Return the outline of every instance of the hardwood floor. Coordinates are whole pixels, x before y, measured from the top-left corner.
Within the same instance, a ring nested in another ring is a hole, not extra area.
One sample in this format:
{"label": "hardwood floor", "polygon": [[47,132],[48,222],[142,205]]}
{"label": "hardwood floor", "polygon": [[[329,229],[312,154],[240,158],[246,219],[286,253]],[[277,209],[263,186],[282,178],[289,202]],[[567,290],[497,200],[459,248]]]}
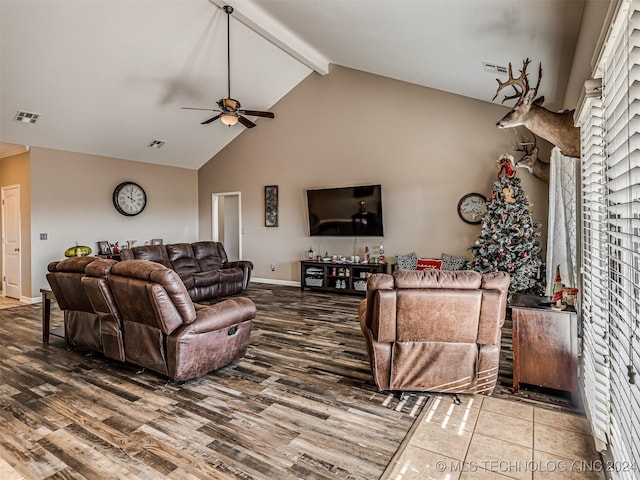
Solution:
{"label": "hardwood floor", "polygon": [[[0,457],[15,471],[27,479],[263,479],[375,479],[381,475],[427,400],[417,395],[400,405],[394,397],[378,393],[372,383],[363,340],[356,317],[360,297],[302,292],[296,288],[251,283],[247,294],[259,307],[246,356],[236,363],[179,386],[152,372],[137,373],[135,366],[109,361],[100,355],[87,356],[79,351],[66,351],[61,338],[52,337],[49,346],[41,343],[39,304],[0,310]],[[51,325],[61,324],[61,314],[54,304]]]}
{"label": "hardwood floor", "polygon": [[19,301],[19,300],[8,297],[0,296],[0,309],[11,308],[21,305],[25,305],[26,304]]}

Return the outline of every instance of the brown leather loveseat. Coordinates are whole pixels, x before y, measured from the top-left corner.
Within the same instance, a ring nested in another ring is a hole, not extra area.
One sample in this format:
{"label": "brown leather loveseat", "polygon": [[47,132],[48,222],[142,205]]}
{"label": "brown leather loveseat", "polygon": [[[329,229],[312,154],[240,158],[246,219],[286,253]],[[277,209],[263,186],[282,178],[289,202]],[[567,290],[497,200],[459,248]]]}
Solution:
{"label": "brown leather loveseat", "polygon": [[361,302],[359,312],[360,322],[368,352],[373,379],[380,391],[414,391],[452,393],[474,393],[491,394],[496,385],[499,363],[501,328],[505,319],[508,288],[510,281],[509,274],[502,272],[483,274],[473,271],[398,271],[393,274],[374,274],[368,279],[366,299]]}
{"label": "brown leather loveseat", "polygon": [[102,353],[108,358],[132,363],[165,375],[176,381],[188,380],[218,369],[242,357],[247,350],[253,318],[256,314],[256,306],[249,298],[237,297],[223,300],[211,306],[194,304],[176,272],[157,263],[146,261],[128,261],[118,262],[86,255],[49,263],[47,278],[57,302],[64,314],[65,344],[68,349],[79,348]]}
{"label": "brown leather loveseat", "polygon": [[210,241],[200,242],[142,246],[121,250],[121,260],[146,260],[159,263],[177,272],[184,284],[191,298],[195,302],[237,294],[244,292],[248,286],[253,266],[252,262],[244,260],[230,262],[222,243]]}

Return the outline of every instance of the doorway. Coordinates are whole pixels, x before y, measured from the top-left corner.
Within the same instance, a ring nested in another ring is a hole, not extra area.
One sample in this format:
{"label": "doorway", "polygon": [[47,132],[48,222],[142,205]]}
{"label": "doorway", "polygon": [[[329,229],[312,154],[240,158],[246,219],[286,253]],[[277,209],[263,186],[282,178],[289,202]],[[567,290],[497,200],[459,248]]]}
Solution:
{"label": "doorway", "polygon": [[242,258],[242,226],[241,203],[241,192],[212,193],[212,237],[213,241],[218,241],[223,244],[228,257],[229,261],[234,261]]}
{"label": "doorway", "polygon": [[17,299],[21,299],[21,227],[20,190],[20,185],[5,186],[1,188],[2,211],[2,273],[3,277],[2,286],[2,291],[4,296]]}

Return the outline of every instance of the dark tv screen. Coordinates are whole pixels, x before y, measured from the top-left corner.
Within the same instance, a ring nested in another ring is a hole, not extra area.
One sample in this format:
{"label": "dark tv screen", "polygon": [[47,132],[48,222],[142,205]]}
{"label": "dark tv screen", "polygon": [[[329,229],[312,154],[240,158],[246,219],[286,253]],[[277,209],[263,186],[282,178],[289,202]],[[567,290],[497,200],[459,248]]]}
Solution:
{"label": "dark tv screen", "polygon": [[311,236],[383,236],[383,225],[381,185],[366,185],[362,186],[319,189],[308,189],[307,194],[309,229]]}

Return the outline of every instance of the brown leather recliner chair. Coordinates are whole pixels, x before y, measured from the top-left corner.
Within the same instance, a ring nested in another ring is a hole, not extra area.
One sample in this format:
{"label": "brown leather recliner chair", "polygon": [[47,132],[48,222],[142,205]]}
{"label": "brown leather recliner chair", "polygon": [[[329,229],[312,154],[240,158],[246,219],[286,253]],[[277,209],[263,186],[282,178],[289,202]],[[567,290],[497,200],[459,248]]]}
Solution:
{"label": "brown leather recliner chair", "polygon": [[507,297],[510,279],[508,274],[503,272],[483,274],[473,271],[397,271],[393,275],[375,274],[368,279],[366,299],[361,302],[359,312],[360,322],[368,352],[372,374],[376,385],[380,391],[415,391],[449,393],[474,393],[491,394],[496,385],[499,363],[501,328],[505,320]]}
{"label": "brown leather recliner chair", "polygon": [[165,375],[176,381],[182,381],[194,378],[220,368],[242,357],[248,346],[252,322],[256,314],[255,304],[249,298],[239,297],[227,299],[213,305],[205,306],[193,303],[182,281],[176,272],[158,263],[140,260],[126,260],[112,265],[108,281],[124,324],[126,360]]}
{"label": "brown leather recliner chair", "polygon": [[65,344],[68,349],[77,347],[99,352],[103,352],[103,347],[101,334],[100,321],[82,285],[81,280],[84,276],[86,267],[99,258],[91,256],[73,257],[63,260],[49,263],[46,277],[60,309],[64,312]]}

